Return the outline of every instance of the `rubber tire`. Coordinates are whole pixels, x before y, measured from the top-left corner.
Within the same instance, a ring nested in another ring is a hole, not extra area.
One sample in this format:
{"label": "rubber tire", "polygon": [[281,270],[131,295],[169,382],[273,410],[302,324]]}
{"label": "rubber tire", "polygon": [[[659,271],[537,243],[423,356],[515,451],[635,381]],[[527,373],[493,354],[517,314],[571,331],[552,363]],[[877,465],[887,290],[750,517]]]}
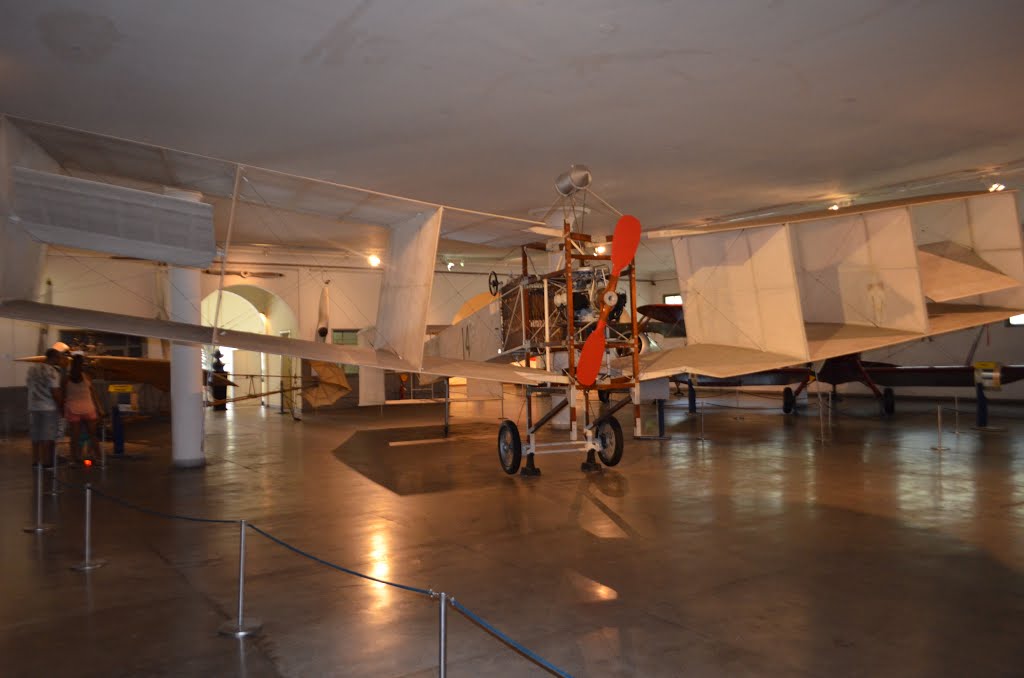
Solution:
{"label": "rubber tire", "polygon": [[488,278],[488,289],[492,296],[497,296],[499,291],[499,282],[498,277],[496,272],[492,271]]}
{"label": "rubber tire", "polygon": [[[616,466],[621,460],[623,452],[623,435],[620,423],[613,417],[606,417],[598,421],[595,426],[595,437],[599,438],[603,435],[611,435],[613,444],[610,454],[607,446],[599,446],[598,451],[598,456],[603,464],[610,467]],[[605,431],[601,431],[604,427]]]}
{"label": "rubber tire", "polygon": [[[521,464],[522,454],[522,446],[520,436],[516,424],[510,420],[505,419],[500,425],[497,445],[499,462],[507,475],[514,475],[519,469]],[[509,460],[506,460],[506,455],[502,455],[502,442],[508,433]]]}
{"label": "rubber tire", "polygon": [[883,391],[882,396],[882,410],[884,415],[889,416],[893,415],[895,411],[895,395],[893,389],[887,386]]}
{"label": "rubber tire", "polygon": [[796,398],[793,389],[790,387],[785,387],[783,391],[783,413],[789,414],[794,411],[796,403]]}

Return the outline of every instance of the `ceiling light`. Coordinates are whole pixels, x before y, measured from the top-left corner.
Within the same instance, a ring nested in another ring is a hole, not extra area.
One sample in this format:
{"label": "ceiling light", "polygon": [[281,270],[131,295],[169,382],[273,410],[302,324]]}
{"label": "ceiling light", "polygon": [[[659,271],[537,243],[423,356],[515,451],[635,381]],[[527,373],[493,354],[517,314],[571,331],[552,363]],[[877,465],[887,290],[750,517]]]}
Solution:
{"label": "ceiling light", "polygon": [[455,263],[451,261],[447,261],[446,266],[447,270],[450,271],[454,268]]}
{"label": "ceiling light", "polygon": [[828,207],[828,210],[833,211],[837,211],[841,208],[838,204],[834,203]]}
{"label": "ceiling light", "polygon": [[459,265],[460,267],[464,267],[465,265],[465,264],[464,260],[460,260]]}
{"label": "ceiling light", "polygon": [[990,185],[988,189],[989,192],[997,192],[1002,191],[1006,188],[1004,184],[996,182]]}
{"label": "ceiling light", "polygon": [[368,258],[368,262],[372,267],[376,267],[380,265],[381,259],[375,254],[371,254]]}
{"label": "ceiling light", "polygon": [[603,245],[599,245],[595,248],[595,252],[600,255],[605,253],[606,249],[607,248]]}

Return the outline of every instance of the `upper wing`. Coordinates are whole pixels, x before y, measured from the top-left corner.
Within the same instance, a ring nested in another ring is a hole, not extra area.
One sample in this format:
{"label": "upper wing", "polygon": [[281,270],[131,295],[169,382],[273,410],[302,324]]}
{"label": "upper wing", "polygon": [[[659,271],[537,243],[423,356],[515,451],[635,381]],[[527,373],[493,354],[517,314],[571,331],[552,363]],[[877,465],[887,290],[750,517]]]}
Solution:
{"label": "upper wing", "polygon": [[[358,251],[387,248],[388,230],[443,207],[445,216],[440,229],[440,238],[500,248],[519,246],[561,236],[561,232],[542,221],[476,211],[355,187],[335,182],[294,175],[139,142],[24,119],[10,118],[16,127],[59,163],[65,172],[79,181],[73,185],[78,192],[90,182],[105,193],[105,209],[129,199],[162,200],[153,192],[168,186],[200,194],[196,196],[218,208],[233,197],[236,173],[241,169],[238,197],[239,216],[232,231],[232,244],[268,245],[268,230],[294,247]],[[51,194],[46,196],[47,203],[34,210],[52,220],[54,209]],[[228,227],[224,220],[215,220],[216,239],[223,242]],[[42,223],[37,230],[54,230],[63,224]],[[69,214],[81,213],[82,205],[68,203]],[[147,259],[147,253],[118,252]],[[109,183],[139,190],[125,192]]]}
{"label": "upper wing", "polygon": [[[568,377],[537,369],[426,356],[420,369],[416,368],[390,351],[322,343],[237,331],[217,329],[216,344],[247,350],[298,357],[307,359],[445,376],[466,377],[528,385],[547,383],[568,383]],[[146,336],[194,344],[209,344],[213,341],[212,328],[171,321],[161,320],[25,301],[0,302],[0,317],[32,322],[73,325],[94,330]]]}
{"label": "upper wing", "polygon": [[721,377],[850,354],[998,321],[1021,312],[1024,302],[1024,258],[1016,202],[1013,194],[980,192],[919,197],[831,212],[810,213],[700,228],[654,232],[649,237],[671,237],[689,345],[643,361],[643,377],[669,373],[674,369]]}

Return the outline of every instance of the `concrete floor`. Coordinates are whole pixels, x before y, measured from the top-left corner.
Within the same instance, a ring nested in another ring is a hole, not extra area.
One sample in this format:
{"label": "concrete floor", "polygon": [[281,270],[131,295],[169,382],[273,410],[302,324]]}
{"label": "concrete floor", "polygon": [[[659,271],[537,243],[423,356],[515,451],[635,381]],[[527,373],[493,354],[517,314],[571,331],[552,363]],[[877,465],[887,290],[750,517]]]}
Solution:
{"label": "concrete floor", "polygon": [[[438,438],[435,409],[412,407],[315,416],[301,423],[255,407],[207,416],[207,468],[190,471],[170,470],[167,423],[135,424],[128,452],[148,458],[113,462],[104,470],[61,470],[68,483],[89,478],[105,492],[152,509],[196,516],[244,519],[317,556],[382,579],[446,592],[545,659],[577,676],[1022,676],[1024,668],[1024,407],[996,407],[992,423],[1008,427],[1005,433],[965,432],[944,438],[952,450],[936,454],[934,404],[900,402],[898,416],[881,422],[867,400],[843,402],[828,445],[817,443],[818,419],[813,410],[785,418],[770,399],[726,397],[706,407],[707,443],[694,443],[700,424],[678,400],[667,408],[672,442],[627,441],[623,463],[598,475],[582,475],[575,455],[541,456],[542,478],[505,477],[494,453],[498,412],[458,417],[451,442],[390,446],[391,441]],[[428,598],[333,571],[249,532],[246,584],[247,612],[264,620],[263,634],[243,642],[218,636],[217,629],[236,609],[237,527],[161,519],[97,498],[94,505],[94,552],[110,564],[86,575],[67,568],[82,558],[82,495],[73,489],[45,502],[46,517],[58,530],[42,537],[21,532],[33,519],[33,486],[26,440],[0,443],[0,630],[0,674],[7,676],[351,676],[417,677],[437,675],[437,603]],[[524,676],[549,674],[449,609],[448,676]]]}

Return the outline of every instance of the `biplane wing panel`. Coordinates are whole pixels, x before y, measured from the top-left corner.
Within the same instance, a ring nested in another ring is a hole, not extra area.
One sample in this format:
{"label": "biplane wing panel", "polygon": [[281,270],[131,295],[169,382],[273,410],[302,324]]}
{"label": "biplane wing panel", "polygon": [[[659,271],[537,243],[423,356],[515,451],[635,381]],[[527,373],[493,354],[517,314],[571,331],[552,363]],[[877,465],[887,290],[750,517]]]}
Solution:
{"label": "biplane wing panel", "polygon": [[646,380],[688,373],[724,378],[785,367],[803,362],[802,357],[732,346],[705,344],[685,346],[641,356],[641,379]]}
{"label": "biplane wing panel", "polygon": [[789,354],[799,360],[806,359],[806,343],[800,310],[800,300],[789,235],[784,225],[765,228],[699,235],[673,240],[679,283],[685,299],[684,312],[688,338],[691,345],[731,346],[769,354]]}
{"label": "biplane wing panel", "polygon": [[925,337],[925,333],[916,333],[875,326],[834,323],[808,323],[806,327],[812,362],[828,358],[857,353]]}
{"label": "biplane wing panel", "polygon": [[924,295],[935,302],[945,302],[1018,287],[1020,282],[1002,273],[971,250],[953,243],[947,242],[921,246],[918,250],[918,257]]}
{"label": "biplane wing panel", "polygon": [[427,323],[427,314],[434,275],[434,269],[439,230],[443,217],[443,209],[436,209],[424,215],[420,215],[392,228],[378,307],[374,348],[392,350],[417,372],[422,363]]}
{"label": "biplane wing panel", "polygon": [[928,304],[930,334],[941,334],[958,330],[966,329],[1004,320],[1023,312],[1021,308],[1013,308],[960,304],[938,303]]}
{"label": "biplane wing panel", "polygon": [[183,266],[207,267],[215,255],[212,205],[205,203],[53,173],[15,167],[13,173],[13,217],[36,239],[42,242],[135,257],[146,258]]}
{"label": "biplane wing panel", "polygon": [[[248,165],[244,168],[239,200],[240,215],[251,205],[297,215],[308,215],[330,219],[334,231],[340,225],[357,228],[378,227],[396,228],[421,214],[445,207],[445,217],[441,227],[441,238],[496,247],[514,247],[561,236],[561,232],[542,221],[462,209],[308,177],[299,176]],[[231,199],[237,163],[139,142],[28,120],[11,118],[11,122],[23,134],[37,144],[71,175],[110,178],[113,182],[148,187],[168,186],[199,192],[211,201]],[[304,231],[298,218],[281,219],[279,215],[271,215],[276,227],[284,230],[293,244],[321,245],[326,239],[322,228],[316,237]],[[265,214],[258,219],[239,219],[234,228],[233,242],[266,243]]]}
{"label": "biplane wing panel", "polygon": [[[305,359],[348,364],[399,371],[420,372],[445,376],[461,376],[521,384],[568,383],[567,377],[536,369],[474,361],[437,358],[424,359],[422,368],[416,368],[389,351],[322,343],[230,330],[217,330],[217,344],[259,352],[299,357]],[[212,328],[201,326],[28,301],[0,302],[0,317],[31,322],[80,327],[102,331],[145,336],[193,344],[210,344]]]}

